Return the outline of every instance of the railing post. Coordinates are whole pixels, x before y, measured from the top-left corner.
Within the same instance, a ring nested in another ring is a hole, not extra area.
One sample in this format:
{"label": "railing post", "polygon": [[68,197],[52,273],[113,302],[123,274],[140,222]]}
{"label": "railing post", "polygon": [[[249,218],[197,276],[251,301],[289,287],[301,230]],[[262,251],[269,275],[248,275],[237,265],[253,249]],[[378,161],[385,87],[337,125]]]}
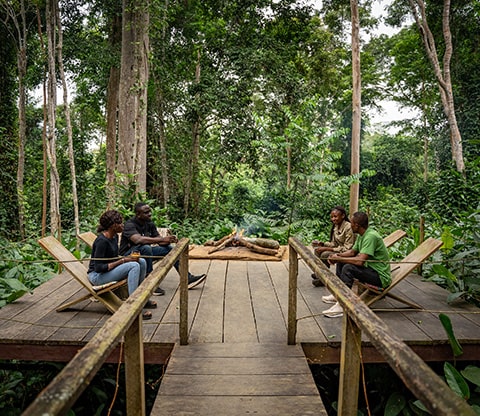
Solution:
{"label": "railing post", "polygon": [[340,367],[339,393],[338,400],[338,414],[344,416],[357,416],[359,386],[360,366],[361,354],[360,350],[361,346],[361,331],[351,317],[344,312],[341,348]]}
{"label": "railing post", "polygon": [[180,345],[188,345],[188,244],[182,252],[179,259],[180,290],[180,318],[179,329]]}
{"label": "railing post", "polygon": [[288,303],[288,345],[295,345],[296,341],[297,322],[296,318],[297,314],[297,287],[298,265],[298,257],[297,253],[291,244],[289,244],[289,280]]}
{"label": "railing post", "polygon": [[125,353],[125,369],[126,391],[126,410],[127,416],[146,416],[145,391],[144,360],[143,339],[143,319],[141,313],[133,322],[129,329],[126,331],[124,339]]}

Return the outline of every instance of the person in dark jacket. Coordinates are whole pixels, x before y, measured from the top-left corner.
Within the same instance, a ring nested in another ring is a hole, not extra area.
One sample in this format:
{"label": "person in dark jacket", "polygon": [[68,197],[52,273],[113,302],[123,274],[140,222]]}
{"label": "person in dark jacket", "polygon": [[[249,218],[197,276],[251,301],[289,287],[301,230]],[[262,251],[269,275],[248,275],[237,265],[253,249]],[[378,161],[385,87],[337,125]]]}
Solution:
{"label": "person in dark jacket", "polygon": [[[146,273],[147,277],[153,270],[153,257],[162,257],[168,254],[173,248],[172,244],[178,241],[177,237],[173,235],[161,236],[151,218],[152,215],[150,206],[144,202],[140,202],[135,205],[135,217],[126,221],[123,231],[120,246],[120,253],[125,256],[134,251],[138,251],[141,255],[146,256],[147,268]],[[188,288],[191,289],[204,281],[206,277],[206,273],[196,276],[188,272]],[[163,289],[159,287],[155,290],[154,295],[164,295],[165,293]],[[178,260],[174,265],[178,272]]]}

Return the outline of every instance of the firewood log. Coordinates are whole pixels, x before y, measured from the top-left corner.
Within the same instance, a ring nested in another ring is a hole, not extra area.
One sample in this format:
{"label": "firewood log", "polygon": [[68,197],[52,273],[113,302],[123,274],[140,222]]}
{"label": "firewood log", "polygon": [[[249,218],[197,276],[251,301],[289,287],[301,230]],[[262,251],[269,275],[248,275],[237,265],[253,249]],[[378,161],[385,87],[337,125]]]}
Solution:
{"label": "firewood log", "polygon": [[219,245],[216,246],[211,249],[210,249],[208,253],[211,254],[224,248],[229,244],[235,239],[235,236],[231,236],[226,239]]}
{"label": "firewood log", "polygon": [[275,240],[271,239],[261,238],[253,238],[245,237],[244,240],[251,243],[261,247],[273,249],[278,249],[280,246],[279,242]]}
{"label": "firewood log", "polygon": [[245,239],[240,237],[238,240],[239,244],[246,247],[251,250],[258,253],[263,254],[276,256],[278,252],[278,249],[273,249],[261,247],[255,244],[251,243]]}
{"label": "firewood log", "polygon": [[214,246],[216,247],[220,245],[231,237],[235,235],[237,233],[234,231],[231,233],[223,237],[219,240],[215,241],[213,240],[209,240],[203,244],[206,246]]}

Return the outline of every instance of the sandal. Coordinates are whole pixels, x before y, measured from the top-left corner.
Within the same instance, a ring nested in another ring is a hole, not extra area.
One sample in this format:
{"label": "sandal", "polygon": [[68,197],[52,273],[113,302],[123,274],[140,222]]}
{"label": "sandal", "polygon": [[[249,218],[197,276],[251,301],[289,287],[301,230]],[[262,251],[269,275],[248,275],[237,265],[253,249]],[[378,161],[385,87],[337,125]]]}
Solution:
{"label": "sandal", "polygon": [[144,311],[142,315],[143,320],[148,320],[152,319],[152,313],[149,311]]}
{"label": "sandal", "polygon": [[146,309],[156,309],[157,307],[157,303],[155,302],[156,301],[148,300],[144,307]]}

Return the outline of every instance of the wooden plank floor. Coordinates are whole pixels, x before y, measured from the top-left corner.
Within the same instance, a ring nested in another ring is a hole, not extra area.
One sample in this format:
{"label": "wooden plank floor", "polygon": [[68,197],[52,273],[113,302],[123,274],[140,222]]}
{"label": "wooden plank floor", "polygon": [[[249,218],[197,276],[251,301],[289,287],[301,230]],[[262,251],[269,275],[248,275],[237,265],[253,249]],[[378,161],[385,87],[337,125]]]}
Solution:
{"label": "wooden plank floor", "polygon": [[184,346],[176,345],[159,389],[158,395],[150,414],[155,416],[174,415],[217,415],[227,414],[232,416],[249,414],[262,415],[327,415],[303,352],[299,345],[289,346],[283,343],[200,343]]}
{"label": "wooden plank floor", "polygon": [[[191,260],[189,269],[194,273],[209,273],[206,282],[189,291],[189,344],[216,343],[234,344],[239,343],[270,343],[287,344],[286,319],[287,315],[288,261],[271,262],[223,261]],[[54,277],[33,292],[0,309],[0,359],[68,361],[98,330],[109,316],[103,306],[89,300],[77,305],[75,309],[58,313],[54,309],[67,299],[78,295],[84,290],[66,273]],[[425,360],[441,361],[452,357],[447,337],[438,319],[439,312],[445,312],[451,317],[455,333],[465,352],[459,359],[480,360],[480,309],[462,302],[451,305],[446,304],[447,292],[433,283],[423,282],[417,275],[411,275],[392,290],[424,306],[425,311],[377,311],[378,315]],[[341,334],[341,319],[324,318],[320,312],[330,306],[322,303],[321,296],[327,293],[326,288],[316,288],[311,285],[310,270],[300,261],[298,284],[298,322],[297,341],[303,348],[311,363],[338,363]],[[161,284],[166,291],[166,296],[154,297],[160,306],[153,311],[153,319],[143,323],[146,363],[164,363],[168,358],[175,343],[179,341],[178,330],[179,313],[178,306],[178,275],[173,269]],[[363,358],[365,362],[380,362],[384,359],[377,354],[367,339],[363,339]],[[392,301],[383,300],[374,305],[375,308],[402,307]],[[118,351],[114,351],[109,361],[118,360]]]}

